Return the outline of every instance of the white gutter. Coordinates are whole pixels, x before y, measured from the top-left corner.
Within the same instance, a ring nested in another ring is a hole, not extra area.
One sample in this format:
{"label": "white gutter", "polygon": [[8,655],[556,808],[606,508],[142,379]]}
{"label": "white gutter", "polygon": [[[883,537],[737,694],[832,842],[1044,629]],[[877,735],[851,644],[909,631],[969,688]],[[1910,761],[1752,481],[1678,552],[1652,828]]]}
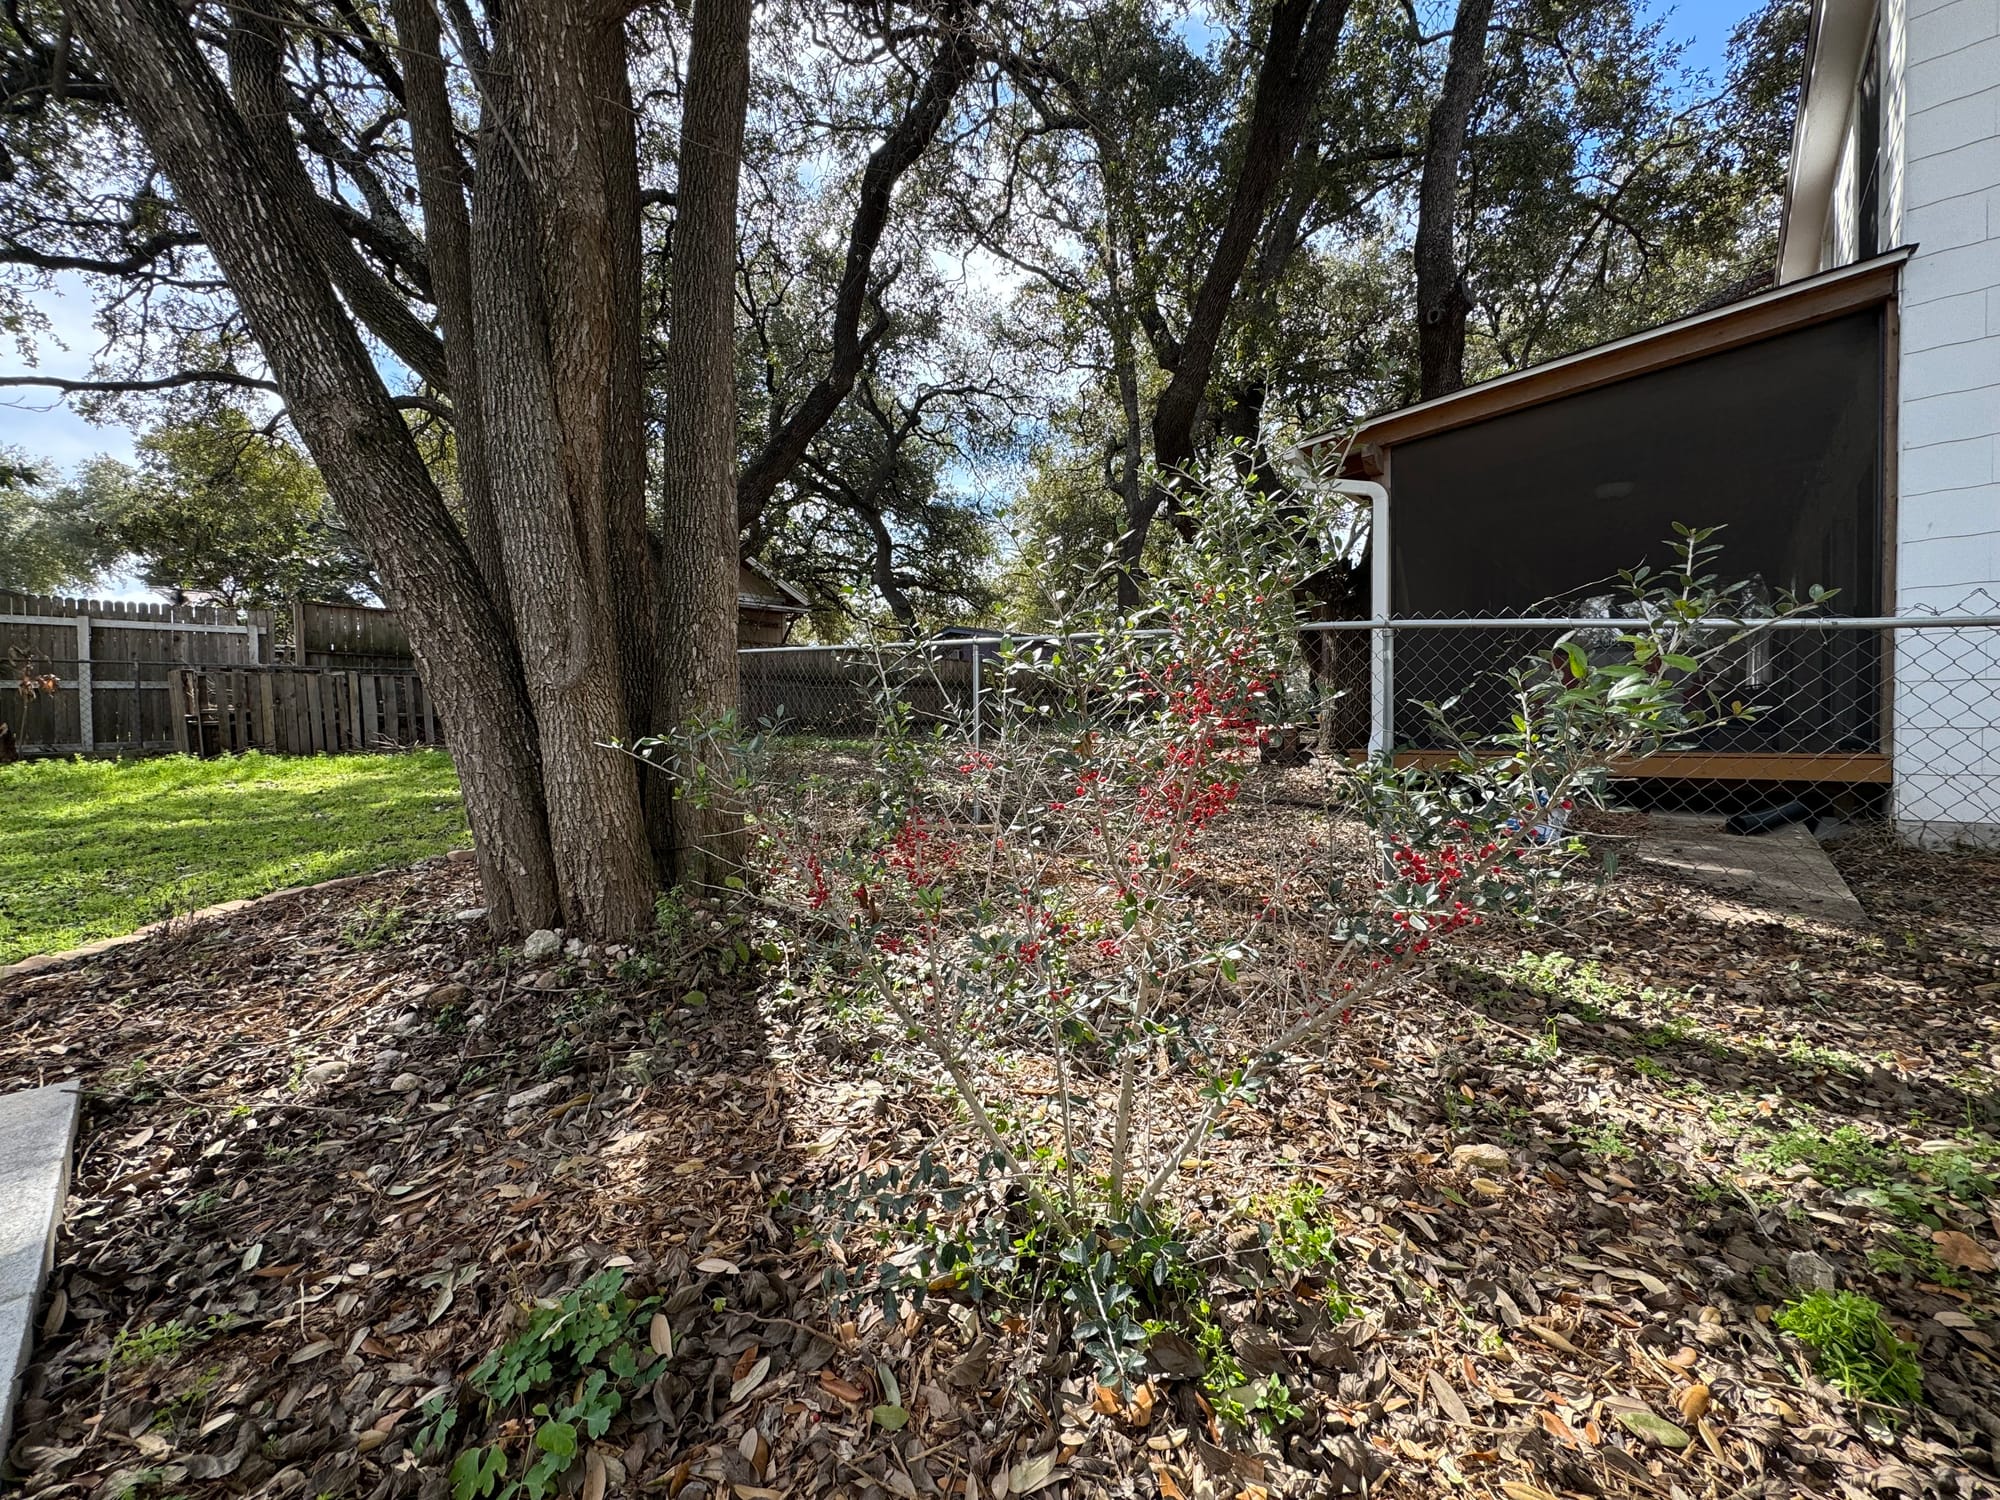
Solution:
{"label": "white gutter", "polygon": [[1875,26],[1876,7],[1872,0],[1815,0],[1800,105],[1795,124],[1779,237],[1778,280],[1780,286],[1809,276],[1819,269],[1820,253],[1860,73]]}

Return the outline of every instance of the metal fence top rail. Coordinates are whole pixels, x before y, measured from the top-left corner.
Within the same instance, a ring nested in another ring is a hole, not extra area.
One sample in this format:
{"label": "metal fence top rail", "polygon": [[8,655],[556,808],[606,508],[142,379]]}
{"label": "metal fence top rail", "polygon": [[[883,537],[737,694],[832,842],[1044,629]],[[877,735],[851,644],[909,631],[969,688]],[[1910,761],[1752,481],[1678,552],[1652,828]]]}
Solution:
{"label": "metal fence top rail", "polygon": [[[1597,629],[1642,626],[1653,623],[1639,617],[1393,617],[1377,619],[1297,622],[1292,628],[1307,633],[1426,629],[1506,630],[1511,629]],[[2000,614],[1979,615],[1839,616],[1792,616],[1768,618],[1705,617],[1690,621],[1661,621],[1690,628],[1750,630],[1951,629],[2000,627]],[[975,636],[963,635],[937,640],[866,643],[804,643],[780,646],[738,648],[742,656],[849,652],[857,656],[875,653],[943,652],[968,647],[1013,643],[1024,646],[1063,644],[1100,639],[1102,633],[1053,634],[1024,630]],[[1166,628],[1146,628],[1125,633],[1140,638],[1170,635]]]}
{"label": "metal fence top rail", "polygon": [[[1695,628],[1760,630],[1977,628],[2000,626],[2000,615],[1929,615],[1856,617],[1795,615],[1769,618],[1704,617],[1686,621],[1663,619],[1658,622]],[[1575,629],[1649,625],[1656,622],[1633,616],[1593,617],[1503,617],[1431,618],[1394,617],[1354,621],[1301,622],[1296,628],[1302,631],[1437,628],[1466,629]]]}

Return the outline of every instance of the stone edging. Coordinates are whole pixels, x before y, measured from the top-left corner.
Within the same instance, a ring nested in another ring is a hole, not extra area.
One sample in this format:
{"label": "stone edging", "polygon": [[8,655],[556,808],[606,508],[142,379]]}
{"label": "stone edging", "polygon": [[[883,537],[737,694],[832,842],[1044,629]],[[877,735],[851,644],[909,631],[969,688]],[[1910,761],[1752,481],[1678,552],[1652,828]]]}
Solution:
{"label": "stone edging", "polygon": [[[254,897],[236,899],[142,926],[131,932],[102,939],[62,952],[32,955],[13,964],[0,966],[0,981],[59,970],[119,947],[139,942],[175,926],[236,914],[260,905],[300,895],[331,892],[388,876],[425,870],[438,862],[438,855],[414,863],[297,886],[286,887]],[[447,862],[471,862],[472,850],[453,849],[441,857]]]}
{"label": "stone edging", "polygon": [[79,1114],[79,1084],[73,1079],[40,1088],[0,1095],[0,1347],[0,1466],[10,1444],[19,1378],[31,1356],[36,1336],[35,1319],[62,1217]]}

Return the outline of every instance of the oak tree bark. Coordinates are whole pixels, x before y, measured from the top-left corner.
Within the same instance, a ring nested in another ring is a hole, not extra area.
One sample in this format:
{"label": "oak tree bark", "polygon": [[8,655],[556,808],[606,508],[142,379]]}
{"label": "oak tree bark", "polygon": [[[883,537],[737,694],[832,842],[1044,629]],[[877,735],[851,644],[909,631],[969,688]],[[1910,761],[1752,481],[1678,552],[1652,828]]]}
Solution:
{"label": "oak tree bark", "polygon": [[[712,721],[736,705],[738,526],[734,312],[738,186],[747,107],[752,0],[697,0],[684,95],[666,375],[663,457],[663,555],[675,561],[662,572],[658,638],[662,671],[659,710],[664,730]],[[692,754],[705,758],[709,796],[679,796],[672,805],[671,834],[675,872],[690,883],[718,885],[741,869],[742,827],[726,800],[729,767],[712,740],[697,736]]]}
{"label": "oak tree bark", "polygon": [[1419,192],[1419,214],[1414,246],[1421,400],[1455,392],[1463,386],[1466,326],[1471,304],[1453,246],[1460,171],[1470,119],[1479,97],[1485,70],[1486,37],[1495,0],[1459,0],[1445,71],[1429,120]]}
{"label": "oak tree bark", "polygon": [[82,30],[229,282],[287,400],[292,420],[403,613],[419,669],[448,724],[494,926],[502,930],[546,924],[557,916],[560,895],[549,843],[534,729],[510,632],[347,313],[310,247],[315,239],[271,180],[260,149],[198,48],[174,0],[79,0],[74,12]]}

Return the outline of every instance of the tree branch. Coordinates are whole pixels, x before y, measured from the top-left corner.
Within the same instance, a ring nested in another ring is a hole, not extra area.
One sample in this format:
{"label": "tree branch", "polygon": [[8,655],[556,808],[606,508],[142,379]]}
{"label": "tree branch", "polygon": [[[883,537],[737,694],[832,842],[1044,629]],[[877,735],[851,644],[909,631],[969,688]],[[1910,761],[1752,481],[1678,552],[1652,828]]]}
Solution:
{"label": "tree branch", "polygon": [[368,328],[409,368],[434,388],[449,389],[450,378],[442,341],[417,318],[398,293],[370,270],[316,192],[299,159],[289,119],[282,73],[283,31],[276,21],[242,8],[232,10],[228,47],[231,83],[242,118],[251,131],[263,163],[293,225],[333,283]]}
{"label": "tree branch", "polygon": [[145,393],[208,384],[276,393],[280,389],[274,381],[229,370],[190,370],[148,379],[125,379],[79,380],[49,376],[0,376],[0,387],[28,387],[54,389],[65,394],[116,393]]}
{"label": "tree branch", "polygon": [[122,257],[108,258],[43,252],[10,237],[0,240],[0,262],[22,265],[49,271],[78,271],[114,276],[131,274],[145,270],[151,263],[172,250],[199,246],[202,238],[194,232],[161,232],[142,241]]}
{"label": "tree branch", "polygon": [[886,320],[879,315],[865,335],[861,328],[874,255],[885,231],[896,186],[939,132],[960,89],[970,77],[980,53],[968,29],[959,26],[944,39],[911,106],[869,158],[863,172],[842,275],[837,289],[831,332],[833,353],[826,372],[741,472],[738,485],[738,517],[740,526],[751,527],[777,488],[804,455],[809,444],[851,390],[871,347],[886,331]]}

